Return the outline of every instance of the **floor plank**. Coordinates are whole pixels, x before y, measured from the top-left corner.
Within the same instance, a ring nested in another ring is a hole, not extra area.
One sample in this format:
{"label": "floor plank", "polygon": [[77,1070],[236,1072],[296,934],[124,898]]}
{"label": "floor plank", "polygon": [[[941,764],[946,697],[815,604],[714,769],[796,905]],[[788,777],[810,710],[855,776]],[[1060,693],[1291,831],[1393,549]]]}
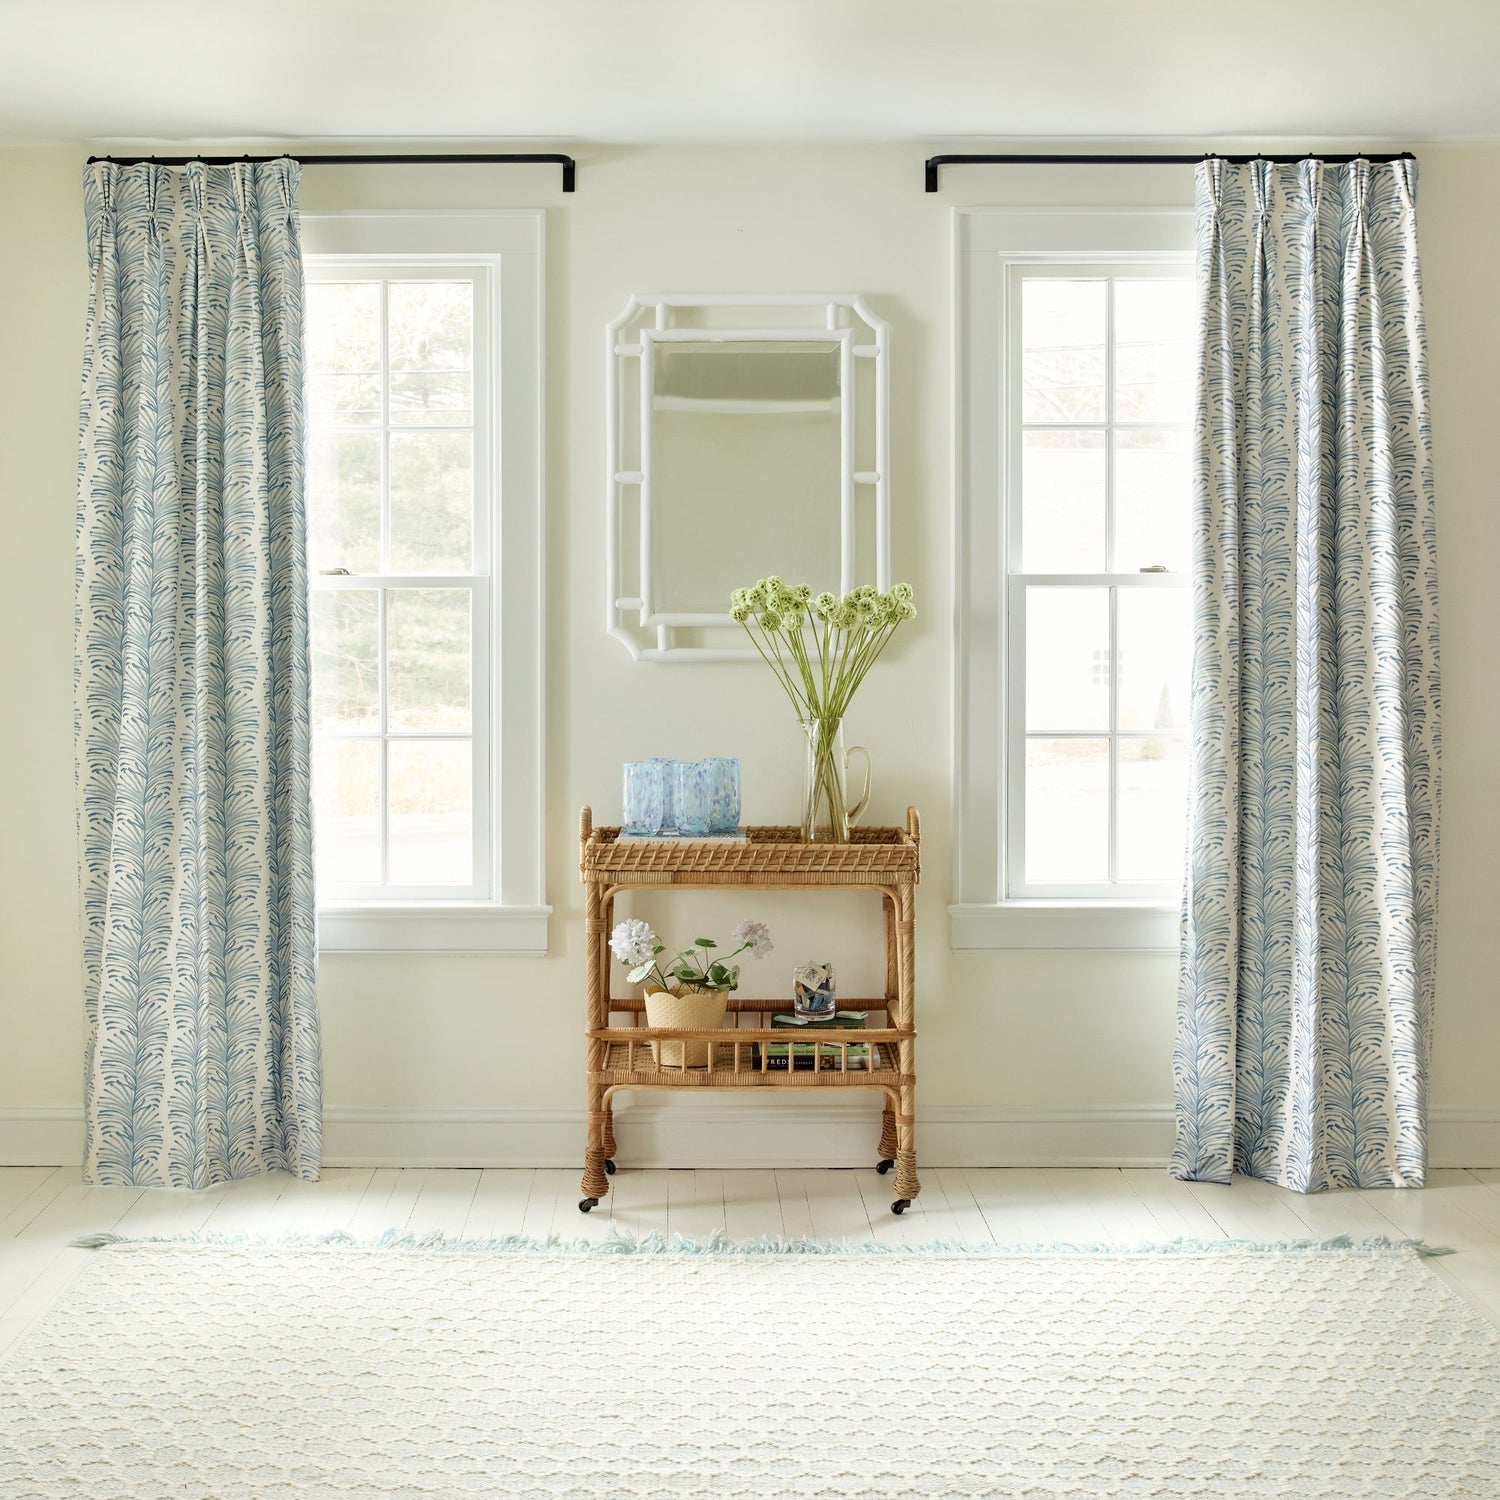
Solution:
{"label": "floor plank", "polygon": [[1038,1169],[967,1169],[965,1178],[995,1242],[1007,1245],[1041,1244],[1055,1238],[1049,1212],[1056,1203],[1044,1172]]}
{"label": "floor plank", "polygon": [[203,1227],[210,1233],[229,1235],[245,1233],[264,1233],[267,1220],[275,1205],[292,1181],[286,1173],[268,1173],[236,1184],[225,1184],[209,1191],[211,1206]]}
{"label": "floor plank", "polygon": [[823,1172],[818,1169],[776,1169],[774,1173],[782,1220],[782,1232],[787,1239],[794,1240],[817,1237],[808,1193],[821,1191],[823,1184]]}
{"label": "floor plank", "polygon": [[940,1210],[946,1207],[946,1199],[941,1188],[933,1188],[930,1180],[920,1177],[921,1189],[900,1216],[891,1211],[894,1200],[894,1173],[882,1174],[865,1167],[850,1173],[859,1189],[870,1223],[870,1238],[874,1243],[911,1246],[931,1244],[938,1236],[927,1219],[928,1206],[936,1199]]}
{"label": "floor plank", "polygon": [[783,1214],[777,1190],[775,1172],[768,1169],[751,1169],[722,1173],[725,1186],[724,1225],[727,1236],[736,1241],[765,1236],[779,1237],[785,1233]]}
{"label": "floor plank", "polygon": [[418,1236],[431,1234],[454,1235],[454,1225],[462,1226],[466,1221],[481,1175],[479,1169],[429,1169],[408,1218],[407,1231]]}
{"label": "floor plank", "polygon": [[349,1234],[360,1239],[374,1239],[394,1226],[390,1219],[390,1202],[402,1176],[400,1169],[380,1168],[373,1171],[369,1182],[346,1227]]}
{"label": "floor plank", "polygon": [[[65,1187],[81,1182],[81,1172],[59,1168],[7,1168],[0,1172],[0,1178],[8,1182],[10,1173],[25,1174],[6,1196],[10,1206],[0,1208],[0,1240],[19,1234]],[[32,1176],[39,1169],[44,1175]]]}
{"label": "floor plank", "polygon": [[1143,1169],[1125,1169],[1119,1174],[1160,1229],[1150,1238],[1170,1241],[1179,1239],[1214,1240],[1225,1238],[1224,1232],[1211,1213],[1190,1189],[1190,1185],[1176,1180],[1159,1170]]}
{"label": "floor plank", "polygon": [[1154,1241],[1159,1237],[1160,1227],[1153,1215],[1136,1194],[1119,1169],[1080,1169],[1071,1169],[1060,1178],[1058,1188],[1060,1196],[1065,1192],[1074,1203],[1087,1208],[1095,1225],[1097,1238],[1105,1243],[1129,1245]]}
{"label": "floor plank", "polygon": [[942,1209],[937,1211],[929,1200],[926,1209],[927,1222],[933,1239],[971,1244],[983,1244],[991,1241],[989,1229],[964,1172],[954,1168],[935,1169],[927,1168],[921,1173],[924,1183],[923,1198],[928,1199],[929,1189],[941,1193]]}
{"label": "floor plank", "polygon": [[724,1206],[722,1177],[718,1172],[692,1169],[675,1169],[668,1172],[667,1192],[668,1202],[667,1230],[669,1234],[697,1241],[705,1240],[722,1231],[724,1224]]}
{"label": "floor plank", "polygon": [[827,1169],[807,1179],[807,1203],[813,1226],[814,1239],[829,1241],[850,1240],[859,1244],[871,1238],[870,1214],[859,1187],[860,1171]]}
{"label": "floor plank", "polygon": [[43,1192],[48,1182],[57,1177],[62,1169],[54,1167],[19,1167],[0,1170],[0,1239],[8,1233],[6,1226],[19,1208],[35,1195]]}
{"label": "floor plank", "polygon": [[532,1170],[485,1169],[482,1173],[463,1228],[464,1237],[471,1239],[489,1239],[520,1233],[535,1174]]}
{"label": "floor plank", "polygon": [[1195,1182],[1186,1185],[1197,1200],[1211,1215],[1227,1237],[1259,1242],[1306,1237],[1306,1224],[1282,1202],[1262,1191],[1268,1185],[1237,1175],[1231,1184]]}
{"label": "floor plank", "polygon": [[608,1202],[613,1224],[620,1235],[639,1236],[667,1231],[667,1169],[634,1169],[621,1167],[611,1179],[611,1190],[600,1206]]}

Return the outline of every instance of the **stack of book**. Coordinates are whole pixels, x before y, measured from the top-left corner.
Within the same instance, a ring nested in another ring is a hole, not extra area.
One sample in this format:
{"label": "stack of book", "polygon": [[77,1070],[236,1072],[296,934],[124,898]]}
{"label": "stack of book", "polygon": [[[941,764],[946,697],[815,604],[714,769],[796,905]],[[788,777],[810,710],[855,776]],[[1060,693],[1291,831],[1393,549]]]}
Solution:
{"label": "stack of book", "polygon": [[[870,1045],[866,1042],[789,1042],[765,1044],[765,1067],[772,1071],[800,1070],[841,1071],[868,1070],[871,1065]],[[862,1011],[841,1011],[832,1016],[813,1021],[789,1012],[772,1015],[771,1027],[793,1029],[811,1025],[818,1029],[859,1029],[865,1026],[866,1013]]]}

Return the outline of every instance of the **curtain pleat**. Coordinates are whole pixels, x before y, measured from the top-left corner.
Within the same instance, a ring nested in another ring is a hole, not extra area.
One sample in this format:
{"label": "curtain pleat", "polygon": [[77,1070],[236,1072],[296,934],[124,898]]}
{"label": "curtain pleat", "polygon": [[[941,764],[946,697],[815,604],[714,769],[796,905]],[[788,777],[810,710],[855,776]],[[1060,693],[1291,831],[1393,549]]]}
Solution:
{"label": "curtain pleat", "polygon": [[273,1169],[318,1176],[321,1116],[309,765],[310,734],[303,456],[302,276],[294,162],[218,166],[90,165],[84,181],[92,282],[81,398],[76,615],[76,736],[87,1030],[85,1175],[90,1182],[196,1188]]}
{"label": "curtain pleat", "polygon": [[1197,176],[1200,367],[1195,422],[1194,650],[1189,825],[1176,1052],[1176,1177],[1224,1182],[1236,1170],[1306,1192],[1336,1186],[1420,1185],[1426,1160],[1426,1081],[1435,976],[1440,732],[1435,528],[1428,395],[1411,161],[1332,166],[1309,160],[1294,164],[1205,162]]}

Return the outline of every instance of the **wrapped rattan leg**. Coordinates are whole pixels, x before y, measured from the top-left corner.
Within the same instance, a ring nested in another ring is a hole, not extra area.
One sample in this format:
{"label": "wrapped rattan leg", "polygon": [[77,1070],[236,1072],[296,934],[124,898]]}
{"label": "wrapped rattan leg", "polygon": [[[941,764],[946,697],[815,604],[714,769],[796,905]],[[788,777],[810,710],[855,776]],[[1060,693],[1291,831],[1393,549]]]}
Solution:
{"label": "wrapped rattan leg", "polygon": [[603,1148],[607,1158],[612,1159],[616,1156],[616,1141],[613,1126],[613,1112],[612,1107],[607,1107],[604,1112],[603,1135]]}
{"label": "wrapped rattan leg", "polygon": [[893,1160],[897,1157],[898,1147],[895,1110],[890,1107],[885,1107],[882,1117],[882,1125],[878,1150],[879,1157],[884,1160]]}
{"label": "wrapped rattan leg", "polygon": [[585,1154],[585,1165],[581,1186],[582,1196],[579,1207],[585,1212],[592,1208],[608,1191],[608,1179],[605,1166],[608,1156],[604,1142],[604,1134],[609,1113],[597,1104],[588,1111],[588,1141]]}
{"label": "wrapped rattan leg", "polygon": [[920,1182],[917,1175],[912,1106],[914,1102],[913,1091],[904,1087],[902,1091],[902,1108],[896,1118],[897,1146],[894,1190],[897,1202],[914,1200],[920,1192]]}
{"label": "wrapped rattan leg", "polygon": [[922,1189],[917,1173],[915,1151],[911,1149],[897,1149],[894,1189],[897,1198],[915,1199]]}

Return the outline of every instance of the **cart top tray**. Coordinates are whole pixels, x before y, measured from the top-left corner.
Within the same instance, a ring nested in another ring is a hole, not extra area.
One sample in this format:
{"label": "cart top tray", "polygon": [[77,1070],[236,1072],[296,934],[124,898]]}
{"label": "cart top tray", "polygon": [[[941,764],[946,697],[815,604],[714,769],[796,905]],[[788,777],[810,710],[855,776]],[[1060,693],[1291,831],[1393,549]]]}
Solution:
{"label": "cart top tray", "polygon": [[585,805],[580,817],[581,875],[584,880],[601,879],[609,883],[778,885],[793,884],[877,884],[920,878],[920,826],[916,808],[907,808],[907,827],[875,827],[853,830],[849,843],[808,843],[798,828],[789,826],[753,826],[745,829],[746,843],[730,844],[679,837],[661,841],[619,841],[620,828],[593,826],[591,809]]}

